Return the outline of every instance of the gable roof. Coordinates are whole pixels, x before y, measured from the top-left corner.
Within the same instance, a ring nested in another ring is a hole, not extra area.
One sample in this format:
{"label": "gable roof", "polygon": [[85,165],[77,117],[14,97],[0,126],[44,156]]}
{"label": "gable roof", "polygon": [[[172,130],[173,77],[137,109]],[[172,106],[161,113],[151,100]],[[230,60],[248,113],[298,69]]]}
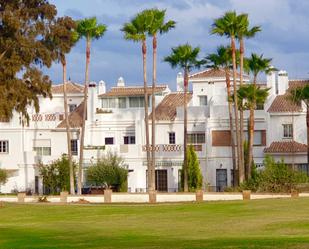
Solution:
{"label": "gable roof", "polygon": [[[223,69],[219,68],[220,69],[216,69],[210,68],[212,69],[209,69],[192,74],[189,77],[189,79],[193,79],[210,78],[225,78],[225,71]],[[245,79],[249,79],[248,75],[243,75]],[[237,71],[237,77],[240,77],[240,75]],[[231,73],[231,78],[232,76],[232,71]]]}
{"label": "gable roof", "polygon": [[[67,87],[67,93],[74,94],[83,93],[84,91],[84,86],[83,86],[79,84],[68,81],[66,85]],[[58,84],[60,85],[52,85],[51,92],[52,90],[52,94],[63,94],[63,84]]]}
{"label": "gable roof", "polygon": [[264,153],[303,153],[307,152],[307,145],[294,141],[275,141],[270,144],[270,146],[264,149]]}
{"label": "gable roof", "polygon": [[295,103],[293,103],[289,98],[289,94],[291,90],[297,88],[295,87],[300,87],[304,85],[305,84],[309,84],[309,80],[289,80],[289,87],[286,92],[285,94],[276,96],[268,110],[268,112],[301,112],[302,110],[302,106]]}
{"label": "gable roof", "polygon": [[[183,106],[184,102],[184,93],[171,93],[164,97],[162,101],[159,103],[155,110],[155,119],[158,120],[168,120],[172,121],[175,120],[177,113],[177,107],[182,106]],[[192,95],[193,94],[189,93],[187,95],[187,102],[191,101]],[[149,116],[151,118],[152,116],[152,112]]]}
{"label": "gable roof", "polygon": [[[99,97],[104,97],[123,96],[143,96],[144,94],[144,87],[142,86],[129,86],[125,87],[112,87],[111,90],[106,93],[99,95]],[[168,86],[166,85],[157,85],[155,89],[155,93],[159,93],[162,92],[168,88]],[[150,95],[151,95],[152,91],[152,87],[147,87],[147,94]]]}
{"label": "gable roof", "polygon": [[[70,128],[78,128],[82,126],[83,115],[84,111],[84,100],[74,111],[70,113],[68,118],[69,120]],[[58,124],[57,128],[65,128],[66,126],[66,121],[65,119],[59,124]]]}

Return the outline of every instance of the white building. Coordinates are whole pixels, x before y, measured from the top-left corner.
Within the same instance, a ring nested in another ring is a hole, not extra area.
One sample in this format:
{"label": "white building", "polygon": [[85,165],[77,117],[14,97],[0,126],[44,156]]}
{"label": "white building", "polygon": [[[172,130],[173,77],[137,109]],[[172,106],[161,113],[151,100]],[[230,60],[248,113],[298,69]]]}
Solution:
{"label": "white building", "polygon": [[[107,91],[104,81],[89,84],[89,91],[85,143],[85,158],[84,165],[85,171],[91,163],[108,151],[115,151],[124,158],[129,171],[128,183],[129,191],[134,192],[146,191],[146,165],[143,87],[125,86],[124,78],[119,78],[116,86]],[[42,185],[37,166],[38,161],[46,163],[59,158],[67,149],[64,114],[62,85],[56,85],[52,87],[53,99],[40,99],[40,113],[36,114],[33,108],[28,108],[31,118],[29,126],[21,126],[19,119],[19,114],[15,114],[11,122],[0,122],[0,168],[10,171],[10,177],[7,183],[1,187],[0,192],[23,191],[30,188],[33,192],[42,192]],[[192,92],[188,96],[188,142],[194,145],[199,158],[205,185],[214,186],[213,190],[220,190],[232,183],[232,168],[230,138],[225,77],[224,72],[219,70],[206,70],[201,72],[191,75]],[[270,154],[278,160],[282,158],[288,163],[301,170],[308,171],[306,137],[305,108],[291,103],[286,96],[289,89],[297,85],[309,83],[309,81],[301,81],[289,80],[286,72],[281,71],[267,76],[267,83],[262,86],[271,88],[269,97],[262,110],[256,110],[255,117],[254,160],[258,166],[262,166],[265,154]],[[167,85],[158,85],[155,90],[156,94],[156,186],[159,191],[178,191],[179,175],[183,159],[183,74],[178,74],[176,79],[177,87],[177,92],[172,92]],[[81,121],[83,110],[83,86],[69,82],[68,87],[68,94],[70,114],[69,120],[72,128],[72,147],[75,161],[78,161],[79,138]],[[243,127],[247,127],[248,113],[245,111],[245,123]],[[245,77],[245,83],[249,83],[249,78]],[[86,178],[83,184],[87,185]]]}

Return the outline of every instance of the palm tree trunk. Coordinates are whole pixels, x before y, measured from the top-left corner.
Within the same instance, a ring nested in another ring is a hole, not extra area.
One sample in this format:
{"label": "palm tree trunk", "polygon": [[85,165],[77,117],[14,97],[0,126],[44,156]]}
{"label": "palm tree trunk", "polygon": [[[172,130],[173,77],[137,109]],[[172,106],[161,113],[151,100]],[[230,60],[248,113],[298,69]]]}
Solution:
{"label": "palm tree trunk", "polygon": [[225,69],[226,78],[227,94],[228,98],[228,102],[229,120],[230,130],[231,138],[230,143],[231,141],[232,158],[233,168],[233,185],[234,187],[237,186],[238,179],[237,170],[236,154],[234,136],[234,132],[233,117],[232,112],[233,112],[232,108],[233,108],[232,104],[230,100],[231,95],[230,82],[230,73],[228,68]]}
{"label": "palm tree trunk", "polygon": [[155,98],[156,78],[156,69],[157,49],[157,41],[156,34],[154,34],[153,39],[153,72],[152,91],[152,149],[153,147],[152,152],[151,158],[152,164],[151,162],[152,172],[151,179],[152,183],[152,187],[155,187],[155,153],[156,153],[155,149],[156,145],[155,138]]}
{"label": "palm tree trunk", "polygon": [[[240,177],[240,183],[242,183],[245,178],[245,176],[244,155],[244,115],[242,107],[240,110],[240,168],[244,169],[239,171]],[[240,40],[240,86],[244,85],[243,84],[243,70],[244,52],[244,41],[242,37]]]}
{"label": "palm tree trunk", "polygon": [[307,160],[308,168],[307,173],[309,176],[309,105],[307,102],[306,105],[306,118],[307,134]]}
{"label": "palm tree trunk", "polygon": [[66,84],[67,84],[66,79],[67,75],[66,66],[66,61],[65,57],[62,58],[63,74],[63,83],[64,103],[64,107],[66,126],[67,141],[68,157],[69,166],[70,182],[70,194],[75,194],[74,181],[74,174],[72,160],[71,141],[71,137],[68,111],[67,97],[67,93]]}
{"label": "palm tree trunk", "polygon": [[[247,167],[247,172],[246,177],[248,181],[251,177],[252,172],[253,154],[254,135],[254,114],[256,105],[256,101],[254,100],[251,107],[250,108],[250,112],[248,130],[249,128],[248,141],[248,155],[246,169]],[[256,85],[257,77],[258,76],[254,75],[253,83],[255,87]]]}
{"label": "palm tree trunk", "polygon": [[87,102],[88,92],[89,74],[90,54],[90,45],[91,41],[90,37],[87,37],[86,44],[86,63],[85,76],[84,95],[84,102],[83,117],[81,130],[80,141],[80,156],[79,160],[78,177],[78,194],[82,193],[81,188],[82,190],[82,172],[84,156],[84,147],[85,127],[85,123],[87,115]]}
{"label": "palm tree trunk", "polygon": [[[147,185],[148,191],[155,190],[154,181],[152,181],[152,170],[150,156],[150,151],[149,132],[149,126],[148,107],[148,96],[149,96],[147,92],[147,77],[146,58],[146,54],[147,50],[146,46],[146,42],[144,39],[142,42],[143,68],[143,72],[144,88],[144,103],[145,119],[145,123],[146,143],[146,148],[147,166],[147,170],[148,172],[147,177],[148,187]],[[154,148],[151,149],[154,150]]]}
{"label": "palm tree trunk", "polygon": [[183,169],[184,173],[184,192],[188,192],[188,168],[187,149],[187,101],[188,83],[188,69],[185,69],[184,76],[184,165]]}
{"label": "palm tree trunk", "polygon": [[235,37],[231,37],[232,60],[233,68],[233,79],[234,99],[234,108],[235,122],[236,134],[237,152],[239,181],[239,183],[242,183],[244,179],[243,174],[244,176],[244,170],[242,166],[241,165],[241,144],[240,133],[239,124],[238,109],[238,105],[237,86],[236,79],[237,75],[236,60],[236,54]]}

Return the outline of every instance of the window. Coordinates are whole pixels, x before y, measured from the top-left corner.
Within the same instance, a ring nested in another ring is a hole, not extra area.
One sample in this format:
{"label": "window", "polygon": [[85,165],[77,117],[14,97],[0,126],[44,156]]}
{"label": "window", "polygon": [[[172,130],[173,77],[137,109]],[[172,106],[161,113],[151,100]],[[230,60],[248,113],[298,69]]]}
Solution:
{"label": "window", "polygon": [[207,96],[199,96],[199,106],[206,106],[207,104]]}
{"label": "window", "polygon": [[[131,108],[135,108],[144,107],[144,97],[129,97],[129,107]],[[149,97],[148,99],[148,106],[150,106]]]}
{"label": "window", "polygon": [[105,145],[109,145],[114,144],[114,138],[112,137],[106,137],[105,140]]}
{"label": "window", "polygon": [[[262,131],[254,131],[253,145],[256,146],[262,145]],[[245,141],[246,139],[248,142],[248,132],[244,132]]]}
{"label": "window", "polygon": [[33,147],[33,151],[35,151],[37,156],[50,156],[51,154],[51,147]]}
{"label": "window", "polygon": [[175,132],[169,132],[169,144],[175,144],[176,140],[175,142]]}
{"label": "window", "polygon": [[262,103],[257,103],[256,106],[256,108],[254,109],[259,110],[264,110],[264,104]]}
{"label": "window", "polygon": [[192,134],[187,134],[188,144],[201,144],[205,143],[205,133],[190,133]]}
{"label": "window", "polygon": [[70,104],[68,105],[69,107],[69,112],[73,112],[77,107],[77,105],[75,104]]}
{"label": "window", "polygon": [[308,164],[296,164],[296,169],[301,172],[307,174],[305,175],[309,175]]}
{"label": "window", "polygon": [[102,108],[116,108],[116,99],[114,98],[103,98],[102,101]]}
{"label": "window", "polygon": [[7,140],[0,140],[0,153],[9,153],[9,141]]}
{"label": "window", "polygon": [[119,108],[126,108],[126,98],[124,97],[120,97],[122,98],[118,98],[118,104]]}
{"label": "window", "polygon": [[283,124],[283,137],[286,138],[292,138],[293,136],[293,125],[291,124]]}
{"label": "window", "polygon": [[78,140],[76,139],[72,139],[71,142],[71,151],[72,155],[78,155]]}
{"label": "window", "polygon": [[135,136],[124,136],[124,144],[135,144]]}

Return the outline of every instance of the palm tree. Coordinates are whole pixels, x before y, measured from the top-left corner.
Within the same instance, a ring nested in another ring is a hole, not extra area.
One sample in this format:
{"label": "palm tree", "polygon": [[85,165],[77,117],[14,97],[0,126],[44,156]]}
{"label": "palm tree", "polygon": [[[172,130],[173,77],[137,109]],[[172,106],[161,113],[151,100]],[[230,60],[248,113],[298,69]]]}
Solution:
{"label": "palm tree", "polygon": [[[230,44],[232,52],[232,56],[233,78],[233,91],[236,92],[237,90],[237,85],[236,80],[237,76],[236,53],[236,49],[235,40],[238,34],[239,28],[239,21],[237,17],[236,12],[232,11],[233,12],[226,12],[223,16],[213,21],[211,33],[230,38]],[[242,152],[241,146],[242,148],[241,140],[239,122],[238,107],[238,98],[237,94],[233,94],[234,102],[235,106],[234,110],[236,134],[237,152],[238,163],[239,177],[239,183],[242,183],[244,180],[244,164]]]}
{"label": "palm tree", "polygon": [[220,46],[218,47],[217,48],[216,53],[209,54],[206,58],[207,63],[208,63],[207,67],[210,68],[218,69],[222,68],[225,72],[226,84],[228,102],[229,122],[231,138],[230,144],[231,143],[232,154],[233,170],[233,182],[235,187],[237,182],[237,177],[238,177],[236,173],[237,171],[236,154],[234,136],[233,113],[233,106],[231,100],[232,96],[231,92],[230,71],[232,67],[232,54],[231,47],[229,46]]}
{"label": "palm tree", "polygon": [[84,146],[85,127],[85,123],[87,112],[87,99],[88,91],[89,75],[90,53],[91,41],[94,39],[99,39],[103,36],[107,29],[107,26],[103,24],[98,24],[95,16],[91,18],[86,18],[82,20],[78,21],[77,30],[78,36],[86,38],[86,65],[85,74],[84,97],[84,105],[82,125],[81,131],[80,142],[80,153],[78,173],[78,194],[81,194],[82,182],[82,170]]}
{"label": "palm tree", "polygon": [[134,17],[129,23],[125,23],[122,29],[120,30],[124,32],[124,39],[129,40],[136,42],[141,42],[143,67],[144,94],[145,127],[146,139],[146,148],[147,166],[148,176],[147,174],[148,184],[148,190],[155,190],[155,185],[154,187],[155,182],[152,181],[150,153],[149,130],[148,106],[148,101],[147,80],[146,57],[147,50],[146,41],[146,37],[151,20],[148,15],[142,12]]}
{"label": "palm tree", "polygon": [[307,163],[309,166],[309,86],[307,83],[306,85],[297,87],[291,90],[290,96],[289,96],[292,101],[296,104],[301,105],[301,104],[303,101],[306,107],[306,118],[307,136]]}
{"label": "palm tree", "polygon": [[153,182],[153,187],[155,187],[155,149],[154,149],[156,145],[155,140],[155,93],[157,74],[157,35],[158,33],[162,34],[166,33],[175,27],[175,22],[171,20],[165,22],[165,16],[166,10],[160,10],[155,8],[153,9],[145,10],[144,13],[152,17],[152,21],[148,29],[148,35],[152,37],[153,59],[153,63],[152,86],[152,102],[151,100],[152,106],[152,140],[151,169],[150,173],[151,177],[151,181]]}
{"label": "palm tree", "polygon": [[[259,26],[255,26],[251,28],[249,28],[249,21],[248,14],[241,14],[237,16],[238,25],[237,34],[237,38],[239,41],[240,61],[240,86],[244,85],[243,84],[244,61],[244,55],[245,51],[244,40],[246,38],[250,38],[254,37],[256,33],[261,31],[261,29]],[[243,145],[244,141],[244,136],[243,132],[244,130],[244,126],[243,128],[244,122],[243,110],[244,109],[240,108],[240,135],[241,145]],[[241,153],[242,157],[244,157],[244,148],[245,147],[241,146]],[[244,159],[243,158],[243,163],[244,163]]]}
{"label": "palm tree", "polygon": [[66,88],[67,80],[66,54],[70,52],[71,48],[74,46],[78,39],[75,29],[76,29],[76,22],[69,17],[57,18],[55,25],[51,27],[51,34],[50,32],[51,38],[51,44],[56,47],[55,51],[58,58],[62,65],[63,71],[63,85],[64,103],[64,107],[66,126],[67,144],[68,156],[68,160],[70,172],[70,193],[73,194],[75,193],[74,182],[74,173],[72,160],[71,143],[71,137],[69,120],[68,115],[67,92]]}
{"label": "palm tree", "polygon": [[172,48],[172,53],[168,56],[163,59],[171,65],[172,68],[180,67],[184,72],[184,106],[183,104],[184,110],[184,168],[183,166],[184,172],[184,191],[188,193],[188,172],[187,149],[187,96],[188,88],[189,74],[191,70],[195,68],[199,68],[199,67],[206,62],[203,60],[198,60],[198,55],[201,49],[198,47],[193,48],[190,44],[183,45],[179,45],[178,47]]}
{"label": "palm tree", "polygon": [[[272,71],[277,70],[270,65],[272,59],[267,58],[263,58],[263,55],[259,55],[252,53],[250,58],[246,58],[244,61],[244,68],[246,73],[254,75],[253,76],[253,85],[256,86],[257,82],[257,78],[260,73],[268,73]],[[253,161],[253,150],[254,128],[254,111],[256,108],[256,104],[258,104],[259,99],[254,100],[260,96],[256,95],[256,94],[260,93],[257,91],[254,95],[256,89],[252,87],[251,91],[253,91],[251,96],[252,98],[252,103],[251,103],[247,106],[250,111],[249,121],[248,128],[248,158],[246,159],[247,165],[245,165],[246,171],[246,177],[248,180],[251,176],[251,168]],[[264,104],[265,101],[260,102]]]}
{"label": "palm tree", "polygon": [[248,151],[248,157],[245,161],[247,162],[246,169],[246,178],[247,180],[251,177],[253,160],[253,149],[254,127],[254,110],[256,109],[256,105],[259,104],[264,104],[268,96],[268,94],[269,88],[263,89],[258,86],[255,84],[251,84],[247,85],[244,85],[239,88],[237,92],[239,100],[241,100],[240,103],[243,107],[242,108],[250,111],[249,122],[249,128]]}

